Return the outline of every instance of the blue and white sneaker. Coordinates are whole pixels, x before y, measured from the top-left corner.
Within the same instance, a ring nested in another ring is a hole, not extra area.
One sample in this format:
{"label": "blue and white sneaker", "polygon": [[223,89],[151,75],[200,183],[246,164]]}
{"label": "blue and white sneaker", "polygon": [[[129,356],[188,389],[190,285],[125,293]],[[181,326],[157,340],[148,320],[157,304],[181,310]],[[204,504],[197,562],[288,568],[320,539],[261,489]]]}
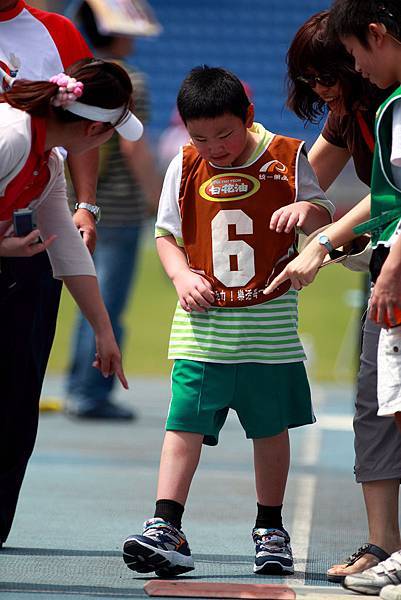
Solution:
{"label": "blue and white sneaker", "polygon": [[141,573],[155,572],[157,576],[165,578],[185,573],[194,569],[194,562],[184,533],[169,523],[160,518],[153,518],[145,521],[142,535],[132,535],[125,540],[123,548],[123,558],[128,568]]}
{"label": "blue and white sneaker", "polygon": [[254,573],[259,574],[270,574],[285,575],[294,573],[294,569],[292,552],[290,544],[290,538],[288,534],[285,530],[276,529],[254,528],[252,534],[253,540],[255,544],[255,552]]}

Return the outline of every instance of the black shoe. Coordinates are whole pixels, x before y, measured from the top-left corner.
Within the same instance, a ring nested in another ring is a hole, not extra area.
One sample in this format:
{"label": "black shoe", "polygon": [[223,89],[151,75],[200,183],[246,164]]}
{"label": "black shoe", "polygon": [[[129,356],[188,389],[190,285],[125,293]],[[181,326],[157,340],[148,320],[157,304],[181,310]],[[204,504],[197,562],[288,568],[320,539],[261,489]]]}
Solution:
{"label": "black shoe", "polygon": [[144,523],[144,529],[142,534],[129,536],[124,542],[123,557],[125,564],[132,570],[141,573],[155,572],[158,577],[169,578],[185,573],[194,569],[194,563],[187,540],[183,532],[161,518],[152,518]]}
{"label": "black shoe", "polygon": [[87,409],[81,408],[75,408],[72,406],[67,407],[66,414],[74,418],[107,420],[122,421],[134,420],[136,418],[136,414],[132,410],[118,405],[111,402],[106,402],[96,407]]}
{"label": "black shoe", "polygon": [[276,529],[254,528],[252,534],[255,545],[255,552],[254,573],[265,575],[270,574],[285,575],[294,574],[294,569],[293,558],[290,543],[290,538],[287,532],[283,529]]}

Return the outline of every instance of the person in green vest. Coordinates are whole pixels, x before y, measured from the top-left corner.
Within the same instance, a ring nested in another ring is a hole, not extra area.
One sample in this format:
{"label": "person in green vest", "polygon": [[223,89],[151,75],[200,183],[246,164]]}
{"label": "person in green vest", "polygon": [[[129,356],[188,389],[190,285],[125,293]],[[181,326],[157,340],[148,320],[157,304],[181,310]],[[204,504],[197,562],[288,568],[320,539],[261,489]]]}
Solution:
{"label": "person in green vest", "polygon": [[[329,252],[365,232],[371,232],[373,251],[370,268],[374,284],[370,300],[369,317],[382,326],[378,350],[378,416],[393,416],[401,431],[401,174],[401,85],[399,85],[378,109],[375,125],[375,146],[371,185],[371,198],[367,197],[341,219],[329,227],[322,236],[317,236],[297,258],[266,288],[265,293],[269,293],[289,278],[296,290],[312,282],[325,257]],[[330,33],[339,38],[349,53],[354,57],[356,70],[381,89],[401,83],[401,2],[397,0],[336,0],[331,9],[329,23]],[[364,594],[377,595],[386,600],[401,600],[401,550],[393,553],[388,559],[365,571],[345,577],[343,584],[345,588]]]}

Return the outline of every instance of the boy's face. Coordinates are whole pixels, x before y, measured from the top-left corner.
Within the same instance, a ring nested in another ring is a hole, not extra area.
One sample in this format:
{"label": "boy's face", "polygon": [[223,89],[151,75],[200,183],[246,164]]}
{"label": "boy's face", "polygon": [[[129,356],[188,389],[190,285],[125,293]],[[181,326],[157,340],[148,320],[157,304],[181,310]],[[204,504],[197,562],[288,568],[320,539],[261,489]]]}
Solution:
{"label": "boy's face", "polygon": [[244,163],[250,157],[247,156],[249,139],[248,128],[252,126],[254,113],[253,109],[253,105],[250,105],[245,123],[238,117],[232,114],[224,114],[215,118],[205,118],[195,119],[187,121],[186,126],[188,132],[200,155],[205,159],[220,167],[239,165]]}
{"label": "boy's face", "polygon": [[353,56],[355,60],[355,69],[371,82],[380,88],[384,89],[397,82],[398,78],[397,70],[395,66],[400,60],[399,49],[387,32],[384,26],[376,23],[369,24],[369,32],[367,36],[368,46],[363,46],[356,36],[349,36],[345,37],[341,40],[349,54]]}

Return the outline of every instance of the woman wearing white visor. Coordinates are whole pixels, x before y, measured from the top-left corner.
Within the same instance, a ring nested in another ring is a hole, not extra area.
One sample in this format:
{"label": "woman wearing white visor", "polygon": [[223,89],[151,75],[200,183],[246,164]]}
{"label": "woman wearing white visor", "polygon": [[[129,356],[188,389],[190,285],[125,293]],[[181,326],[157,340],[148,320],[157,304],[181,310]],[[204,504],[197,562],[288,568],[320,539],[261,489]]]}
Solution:
{"label": "woman wearing white visor", "polygon": [[[0,95],[0,267],[0,329],[2,336],[0,349],[0,548],[11,527],[26,465],[32,452],[36,436],[38,415],[38,395],[24,388],[25,382],[18,376],[21,360],[35,368],[35,360],[26,360],[35,335],[34,303],[36,295],[28,293],[39,284],[36,280],[20,282],[8,265],[1,265],[1,257],[17,257],[22,262],[40,252],[47,251],[52,265],[54,278],[62,279],[93,328],[96,338],[96,353],[93,364],[106,377],[115,372],[124,388],[128,387],[122,366],[121,355],[98,286],[92,259],[72,219],[67,202],[66,185],[62,158],[57,148],[62,146],[68,152],[80,154],[107,141],[116,129],[120,135],[134,141],[141,137],[143,126],[131,111],[132,85],[129,77],[123,68],[114,63],[91,59],[86,59],[76,63],[49,81],[16,80],[12,87]],[[24,209],[24,216],[33,208],[36,225],[31,233],[16,231],[13,223],[17,209]],[[8,400],[15,397],[24,399],[19,406]],[[14,393],[19,386],[24,393]]]}

